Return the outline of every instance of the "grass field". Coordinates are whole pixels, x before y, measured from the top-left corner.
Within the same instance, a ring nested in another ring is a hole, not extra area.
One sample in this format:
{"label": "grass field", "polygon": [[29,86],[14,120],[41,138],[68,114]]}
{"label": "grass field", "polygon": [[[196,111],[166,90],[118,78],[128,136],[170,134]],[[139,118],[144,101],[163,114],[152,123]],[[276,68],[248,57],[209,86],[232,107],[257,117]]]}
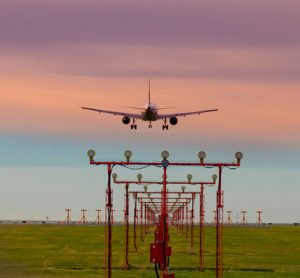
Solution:
{"label": "grass field", "polygon": [[[0,277],[104,277],[103,271],[104,251],[104,226],[24,225],[0,225]],[[224,277],[266,278],[271,277],[300,277],[300,227],[292,226],[265,226],[260,228],[250,227],[224,227]],[[172,253],[170,265],[176,274],[176,278],[215,277],[214,267],[215,259],[215,232],[213,227],[206,227],[205,259],[207,270],[203,273],[197,271],[198,259],[198,230],[195,228],[195,246],[192,251],[187,238],[171,228],[170,242]],[[139,241],[139,250],[137,254],[133,248],[131,232],[130,255],[130,263],[133,268],[129,271],[122,270],[123,262],[123,226],[115,226],[113,244],[113,277],[155,277],[153,265],[149,263],[149,243],[153,241],[153,230],[147,237],[144,243]]]}

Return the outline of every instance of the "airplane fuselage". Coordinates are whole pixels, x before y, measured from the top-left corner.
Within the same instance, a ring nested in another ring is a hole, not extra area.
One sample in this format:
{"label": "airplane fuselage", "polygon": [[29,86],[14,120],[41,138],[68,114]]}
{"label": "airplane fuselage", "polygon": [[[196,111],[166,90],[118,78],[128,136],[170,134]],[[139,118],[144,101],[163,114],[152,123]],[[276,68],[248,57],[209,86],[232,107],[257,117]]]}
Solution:
{"label": "airplane fuselage", "polygon": [[147,109],[141,113],[142,115],[142,120],[145,121],[156,121],[157,119],[157,111],[155,110],[153,110],[149,108]]}
{"label": "airplane fuselage", "polygon": [[141,114],[142,116],[142,120],[145,121],[156,121],[158,117],[157,118],[158,114],[157,111],[157,107],[156,105],[151,103],[152,104],[146,105],[145,106],[145,112],[144,110]]}

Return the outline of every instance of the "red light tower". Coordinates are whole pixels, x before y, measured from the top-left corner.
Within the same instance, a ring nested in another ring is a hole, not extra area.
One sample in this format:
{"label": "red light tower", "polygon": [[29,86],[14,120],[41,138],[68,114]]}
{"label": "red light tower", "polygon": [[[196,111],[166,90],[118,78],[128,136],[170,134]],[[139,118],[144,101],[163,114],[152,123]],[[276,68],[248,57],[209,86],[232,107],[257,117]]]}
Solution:
{"label": "red light tower", "polygon": [[64,224],[70,224],[72,222],[70,217],[70,213],[71,209],[69,208],[65,209],[65,210],[67,213],[67,215],[64,221]]}
{"label": "red light tower", "polygon": [[214,214],[214,218],[213,219],[212,224],[216,224],[217,222],[217,211],[215,210],[211,212],[215,213]]}
{"label": "red light tower", "polygon": [[87,224],[88,222],[85,216],[85,212],[88,210],[84,209],[81,209],[82,215],[82,216],[79,222],[77,223],[82,224]]}
{"label": "red light tower", "polygon": [[231,217],[232,212],[233,211],[229,210],[225,212],[227,212],[227,217],[226,224],[228,225],[232,225],[233,223]]}
{"label": "red light tower", "polygon": [[111,278],[112,272],[112,266],[111,262],[112,254],[112,239],[111,235],[112,231],[111,218],[112,201],[111,190],[111,171],[113,166],[120,165],[126,165],[127,167],[132,165],[139,166],[158,166],[163,168],[163,172],[162,205],[162,213],[159,222],[159,230],[157,235],[155,244],[151,246],[152,254],[155,247],[155,251],[152,258],[157,270],[157,266],[159,263],[162,278],[169,278],[174,277],[174,274],[169,274],[167,261],[171,254],[171,249],[168,245],[169,238],[168,235],[168,217],[166,205],[167,195],[168,195],[166,186],[167,184],[167,168],[170,166],[201,167],[218,168],[219,177],[219,181],[217,193],[217,201],[216,208],[217,212],[216,235],[216,278],[219,278],[223,276],[223,237],[222,229],[223,225],[223,215],[221,215],[223,211],[223,196],[221,179],[222,175],[222,171],[224,167],[235,169],[240,166],[240,161],[243,156],[241,152],[237,152],[235,155],[237,162],[227,163],[204,163],[204,159],[206,155],[204,151],[199,152],[198,157],[200,159],[200,163],[190,162],[171,162],[167,161],[169,154],[166,150],[162,152],[162,156],[163,160],[160,162],[129,162],[132,154],[129,150],[125,151],[126,162],[106,161],[94,161],[95,151],[89,150],[87,154],[90,160],[91,165],[107,165],[108,175],[107,198],[106,211],[108,216],[107,227],[108,232],[105,238],[107,248],[105,248],[106,252],[105,273],[105,277]]}
{"label": "red light tower", "polygon": [[101,212],[101,210],[99,209],[94,210],[97,212],[97,216],[94,223],[99,225],[100,224],[102,223],[100,214]]}
{"label": "red light tower", "polygon": [[244,226],[244,225],[248,225],[247,224],[246,216],[245,216],[247,212],[248,211],[241,211],[242,215],[242,219],[240,223],[240,224]]}
{"label": "red light tower", "polygon": [[258,214],[258,218],[256,224],[258,225],[262,225],[262,220],[261,215],[263,212],[263,211],[259,209],[257,212]]}

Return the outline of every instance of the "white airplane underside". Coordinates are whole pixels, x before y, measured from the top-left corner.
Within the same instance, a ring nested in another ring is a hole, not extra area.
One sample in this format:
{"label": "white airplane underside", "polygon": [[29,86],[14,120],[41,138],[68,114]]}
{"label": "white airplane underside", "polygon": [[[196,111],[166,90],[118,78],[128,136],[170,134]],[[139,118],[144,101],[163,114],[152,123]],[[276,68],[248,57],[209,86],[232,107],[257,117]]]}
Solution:
{"label": "white airplane underside", "polygon": [[164,114],[159,114],[158,111],[162,109],[167,109],[165,108],[158,108],[155,104],[150,102],[150,80],[149,82],[149,89],[148,104],[145,105],[144,108],[128,107],[135,109],[141,110],[143,111],[139,114],[122,112],[106,110],[86,107],[80,107],[83,109],[93,111],[100,113],[112,114],[113,115],[122,116],[122,123],[126,125],[131,124],[131,129],[137,129],[136,120],[141,120],[149,122],[149,128],[152,128],[152,122],[159,120],[163,120],[163,124],[162,129],[168,130],[169,126],[168,125],[168,120],[171,125],[176,125],[178,122],[178,117],[184,116],[195,115],[209,112],[218,111],[218,109],[202,110],[197,111],[180,113]]}

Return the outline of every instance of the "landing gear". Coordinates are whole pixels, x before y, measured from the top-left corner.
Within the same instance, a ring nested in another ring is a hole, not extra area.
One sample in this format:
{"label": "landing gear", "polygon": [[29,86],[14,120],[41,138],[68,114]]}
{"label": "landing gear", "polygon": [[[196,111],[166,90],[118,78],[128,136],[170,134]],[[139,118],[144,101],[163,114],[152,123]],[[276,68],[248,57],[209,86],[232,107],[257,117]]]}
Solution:
{"label": "landing gear", "polygon": [[150,122],[148,127],[151,128],[152,128],[152,126],[151,122]]}
{"label": "landing gear", "polygon": [[131,124],[131,129],[137,129],[137,125],[135,123],[136,119],[133,118],[133,124]]}
{"label": "landing gear", "polygon": [[164,119],[164,125],[162,127],[163,130],[166,130],[164,129],[168,130],[167,119]]}

